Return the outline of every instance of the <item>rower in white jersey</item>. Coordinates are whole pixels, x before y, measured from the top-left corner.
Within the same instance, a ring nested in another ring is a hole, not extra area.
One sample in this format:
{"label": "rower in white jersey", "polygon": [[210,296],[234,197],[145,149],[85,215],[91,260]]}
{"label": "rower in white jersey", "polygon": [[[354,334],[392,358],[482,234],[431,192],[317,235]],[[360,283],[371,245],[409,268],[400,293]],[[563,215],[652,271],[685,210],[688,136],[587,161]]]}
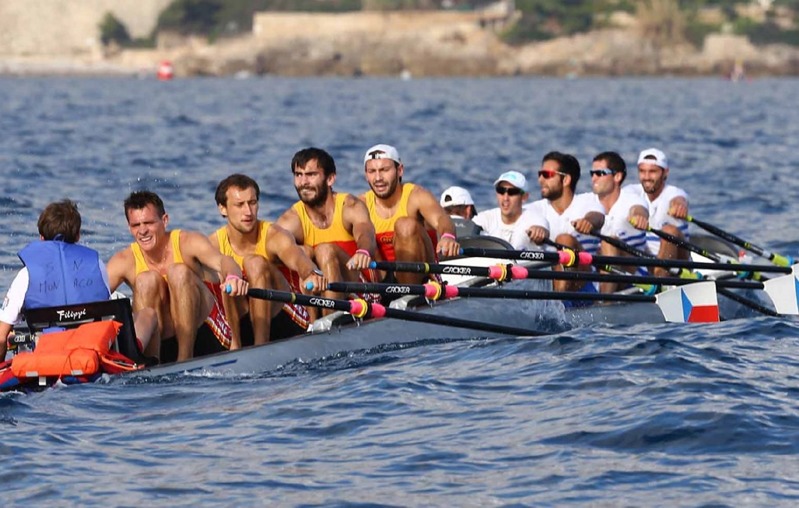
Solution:
{"label": "rower in white jersey", "polygon": [[[554,151],[544,155],[538,177],[542,199],[529,204],[529,208],[545,219],[549,226],[549,232],[537,225],[528,229],[528,236],[535,244],[540,244],[547,238],[575,250],[596,253],[599,246],[599,239],[579,232],[601,229],[604,218],[604,209],[592,193],[575,194],[575,190],[580,177],[580,165],[576,158],[571,155]],[[562,291],[575,291],[597,289],[594,284],[586,284],[582,281],[555,281],[552,288]],[[580,270],[590,270],[590,267],[575,267]]]}
{"label": "rower in white jersey", "polygon": [[[590,173],[594,195],[605,211],[604,222],[600,234],[618,239],[640,251],[646,251],[646,236],[644,231],[648,225],[649,212],[646,199],[631,192],[621,192],[622,184],[626,177],[626,165],[622,157],[617,152],[607,151],[594,156]],[[599,251],[602,255],[615,256],[630,255],[625,251],[602,240]],[[600,292],[611,293],[619,289],[620,284],[604,282],[600,284]],[[631,266],[627,271],[634,272],[636,268]]]}
{"label": "rower in white jersey", "polygon": [[[688,214],[688,195],[684,190],[666,183],[669,173],[669,169],[667,157],[660,149],[650,148],[641,152],[638,159],[639,184],[628,185],[622,189],[622,193],[631,192],[646,199],[649,210],[649,226],[686,240],[688,239],[688,224],[685,220]],[[688,252],[665,240],[661,239],[653,233],[647,233],[647,250],[661,259],[688,259]],[[655,268],[652,273],[663,276],[668,275],[668,270],[661,268]]]}

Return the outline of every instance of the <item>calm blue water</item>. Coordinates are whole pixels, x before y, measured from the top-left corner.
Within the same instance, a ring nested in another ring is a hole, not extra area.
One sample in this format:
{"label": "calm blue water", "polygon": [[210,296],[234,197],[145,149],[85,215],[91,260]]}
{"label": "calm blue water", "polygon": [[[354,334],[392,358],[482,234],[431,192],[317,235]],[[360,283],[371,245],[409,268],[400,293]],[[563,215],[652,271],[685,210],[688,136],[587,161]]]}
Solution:
{"label": "calm blue water", "polygon": [[[710,325],[594,326],[540,339],[475,340],[354,354],[249,377],[187,376],[152,382],[127,381],[0,396],[0,488],[4,505],[227,506],[374,504],[399,505],[795,505],[799,499],[799,326],[795,320],[763,317]],[[233,171],[252,174],[262,186],[262,216],[274,218],[296,199],[288,165],[294,152],[310,144],[328,149],[338,162],[337,190],[362,192],[361,156],[366,148],[381,141],[397,145],[406,164],[406,178],[438,192],[452,183],[470,187],[480,209],[493,205],[492,179],[509,168],[533,173],[544,153],[553,149],[574,153],[586,167],[598,151],[617,149],[632,165],[640,148],[663,147],[672,161],[671,181],[692,193],[692,214],[782,253],[799,254],[795,222],[799,209],[799,110],[790,105],[799,92],[798,80],[761,80],[735,84],[713,79],[438,79],[434,80],[346,79],[271,79],[192,80],[167,83],[130,79],[0,79],[0,208],[5,232],[0,238],[0,288],[5,291],[19,265],[14,253],[35,236],[38,213],[49,201],[67,197],[78,200],[84,217],[84,241],[107,257],[130,241],[120,203],[130,190],[148,187],[164,196],[172,226],[209,232],[223,224],[211,195],[218,181]]]}

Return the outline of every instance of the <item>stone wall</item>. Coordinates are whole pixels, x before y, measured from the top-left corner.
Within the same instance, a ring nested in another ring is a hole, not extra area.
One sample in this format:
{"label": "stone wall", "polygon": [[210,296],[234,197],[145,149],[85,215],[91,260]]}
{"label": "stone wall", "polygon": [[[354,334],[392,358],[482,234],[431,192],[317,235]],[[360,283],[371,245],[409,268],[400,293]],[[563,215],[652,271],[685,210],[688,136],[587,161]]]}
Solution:
{"label": "stone wall", "polygon": [[106,13],[111,12],[125,24],[132,38],[148,36],[156,24],[158,16],[172,0],[0,0],[0,56],[55,56],[92,55],[100,57],[99,24]]}
{"label": "stone wall", "polygon": [[396,36],[430,30],[451,29],[459,25],[475,26],[488,21],[497,16],[486,13],[449,11],[423,11],[377,12],[362,12],[321,14],[317,13],[282,13],[274,12],[256,13],[253,22],[253,36],[260,41],[281,40],[296,38],[300,39],[327,38],[338,35],[347,36],[362,34],[377,35],[384,33]]}

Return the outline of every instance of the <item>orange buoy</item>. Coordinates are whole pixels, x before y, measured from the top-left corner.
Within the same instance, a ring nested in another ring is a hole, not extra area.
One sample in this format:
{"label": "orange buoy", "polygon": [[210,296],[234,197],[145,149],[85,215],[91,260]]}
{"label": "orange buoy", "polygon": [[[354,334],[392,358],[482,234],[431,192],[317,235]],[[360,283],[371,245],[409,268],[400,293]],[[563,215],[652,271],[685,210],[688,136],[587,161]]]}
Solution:
{"label": "orange buoy", "polygon": [[169,80],[173,79],[174,75],[173,67],[171,62],[167,60],[163,60],[159,65],[157,73],[157,78],[160,80]]}

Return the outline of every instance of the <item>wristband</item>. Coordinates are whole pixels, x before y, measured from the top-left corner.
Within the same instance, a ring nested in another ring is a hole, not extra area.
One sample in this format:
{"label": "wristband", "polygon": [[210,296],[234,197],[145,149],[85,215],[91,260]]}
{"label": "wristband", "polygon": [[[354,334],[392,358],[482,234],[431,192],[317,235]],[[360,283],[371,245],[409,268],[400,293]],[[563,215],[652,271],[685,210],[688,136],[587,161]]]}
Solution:
{"label": "wristband", "polygon": [[227,282],[231,280],[241,280],[241,277],[238,276],[234,274],[230,274],[225,278],[225,282]]}
{"label": "wristband", "polygon": [[440,236],[440,237],[442,240],[447,238],[450,239],[454,241],[456,241],[456,236],[450,233],[445,233]]}
{"label": "wristband", "polygon": [[371,258],[371,254],[365,249],[357,249],[355,252],[355,254],[362,254],[366,256]]}

